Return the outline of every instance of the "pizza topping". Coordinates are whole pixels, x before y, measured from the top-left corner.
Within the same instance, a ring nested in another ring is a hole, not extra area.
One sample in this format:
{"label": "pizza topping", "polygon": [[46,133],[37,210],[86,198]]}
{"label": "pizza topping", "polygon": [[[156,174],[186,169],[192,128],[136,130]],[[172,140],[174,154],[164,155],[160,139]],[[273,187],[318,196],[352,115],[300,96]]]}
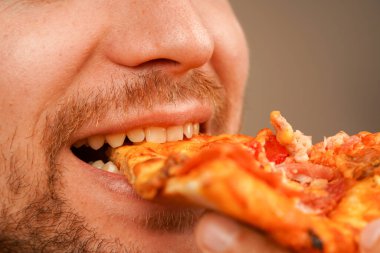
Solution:
{"label": "pizza topping", "polygon": [[292,144],[287,146],[288,149],[293,156],[296,162],[305,162],[309,160],[308,152],[312,145],[311,137],[310,136],[306,136],[301,132],[297,130],[296,130],[294,134],[294,139]]}
{"label": "pizza topping", "polygon": [[342,178],[338,178],[328,182],[323,186],[325,188],[320,189],[316,188],[311,184],[304,189],[305,193],[301,198],[301,201],[297,207],[304,211],[311,213],[320,214],[326,214],[331,211],[335,209],[336,205],[337,205],[344,195],[348,186],[347,181]]}
{"label": "pizza topping", "polygon": [[372,134],[365,131],[353,136],[348,136],[345,132],[341,132],[333,136],[325,139],[324,143],[319,143],[314,146],[309,153],[310,155],[310,160],[312,163],[323,164],[329,166],[334,167],[345,176],[343,177],[358,180],[362,180],[380,172],[380,134]]}
{"label": "pizza topping", "polygon": [[279,143],[285,146],[292,143],[294,135],[293,137],[294,132],[292,126],[288,123],[284,117],[282,117],[279,111],[272,111],[270,115],[271,124],[273,125],[277,133],[277,139]]}
{"label": "pizza topping", "polygon": [[[284,183],[288,184],[292,182],[296,182],[302,185],[302,190],[304,194],[300,197],[300,202],[298,202],[297,207],[304,212],[309,213],[317,213],[319,214],[326,213],[333,209],[342,197],[347,185],[347,183],[341,174],[336,169],[321,165],[309,163],[288,163],[284,163],[276,166],[276,169],[283,171],[285,175]],[[286,179],[291,181],[287,183]]]}
{"label": "pizza topping", "polygon": [[274,164],[279,164],[285,161],[285,160],[289,155],[289,154],[286,148],[279,143],[274,135],[270,135],[272,136],[269,136],[265,144],[265,149],[266,155],[269,161],[276,163]]}
{"label": "pizza topping", "polygon": [[325,179],[329,181],[335,178],[339,177],[340,174],[334,169],[333,168],[321,165],[309,163],[285,163],[283,164],[277,165],[276,168],[282,170],[286,172],[287,177],[294,180],[296,178],[300,175],[308,176],[314,180],[317,179]]}
{"label": "pizza topping", "polygon": [[[244,144],[250,149],[248,149],[252,154],[253,157],[259,162],[263,165],[265,165],[271,162],[268,158],[264,148],[261,143],[256,140],[254,140]],[[273,171],[271,168],[269,171]]]}
{"label": "pizza topping", "polygon": [[[256,138],[245,143],[244,146],[248,148],[249,153],[251,153],[255,160],[261,165],[261,169],[266,172],[274,172],[279,173],[275,168],[275,162],[283,162],[282,155],[279,154],[277,157],[273,150],[277,148],[281,149],[281,147],[277,147],[276,142],[280,146],[276,140],[276,139],[272,132],[268,129],[263,129]],[[272,142],[266,140],[272,139],[274,143],[270,143]],[[286,153],[286,149],[282,151]]]}
{"label": "pizza topping", "polygon": [[314,180],[311,177],[303,174],[295,174],[292,178],[292,180],[296,181],[303,185],[308,184],[309,184]]}
{"label": "pizza topping", "polygon": [[337,134],[333,136],[326,138],[325,136],[324,140],[323,145],[324,150],[332,150],[339,146],[340,146],[350,137],[344,132],[342,131]]}
{"label": "pizza topping", "polygon": [[311,136],[306,136],[298,130],[294,131],[292,127],[281,114],[277,111],[273,111],[270,116],[271,123],[274,127],[276,131],[276,137],[278,142],[286,148],[295,161],[300,162],[305,162],[309,160],[308,152],[312,145]]}
{"label": "pizza topping", "polygon": [[310,188],[314,189],[315,190],[322,190],[327,188],[328,184],[328,180],[324,179],[315,179],[310,182]]}
{"label": "pizza topping", "polygon": [[[282,184],[282,176],[281,172],[273,170],[272,163],[263,164],[257,160],[252,159],[252,153],[243,148],[243,146],[237,144],[227,143],[219,144],[221,143],[212,143],[208,148],[203,150],[196,156],[190,159],[181,167],[175,173],[177,176],[186,174],[190,172],[195,168],[206,161],[210,161],[214,159],[230,159],[239,165],[239,167],[258,178],[259,178],[275,189],[288,196],[298,196],[302,195],[301,187],[293,186],[289,184]],[[266,154],[261,152],[261,154]]]}

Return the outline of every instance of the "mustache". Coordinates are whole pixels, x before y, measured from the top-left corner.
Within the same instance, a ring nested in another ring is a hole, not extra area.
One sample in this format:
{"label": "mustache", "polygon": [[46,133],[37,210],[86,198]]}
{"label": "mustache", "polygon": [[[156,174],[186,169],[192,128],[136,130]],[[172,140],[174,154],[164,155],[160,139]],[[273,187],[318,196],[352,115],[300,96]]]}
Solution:
{"label": "mustache", "polygon": [[57,109],[46,116],[46,124],[44,130],[44,136],[42,143],[46,150],[47,157],[50,163],[61,148],[68,143],[73,133],[86,123],[91,122],[95,124],[110,110],[116,110],[120,112],[123,117],[128,117],[128,110],[149,110],[158,105],[171,104],[187,101],[199,101],[203,103],[210,104],[214,110],[213,125],[218,128],[222,129],[224,122],[223,116],[228,106],[228,102],[225,98],[225,90],[216,77],[199,70],[194,70],[183,78],[176,79],[169,75],[160,71],[153,71],[141,74],[132,74],[132,76],[120,75],[111,77],[109,82],[90,90],[79,90],[63,98],[59,103]]}
{"label": "mustache", "polygon": [[175,104],[176,102],[185,101],[198,100],[204,102],[211,102],[216,108],[222,105],[224,94],[224,87],[218,82],[216,77],[209,75],[202,71],[198,70],[194,70],[183,79],[176,80],[169,76],[159,71],[153,71],[143,74],[135,74],[135,76],[129,79],[124,75],[121,81],[112,81],[118,89],[112,91],[116,92],[115,97],[123,96],[125,106],[140,108],[149,109],[157,104]]}

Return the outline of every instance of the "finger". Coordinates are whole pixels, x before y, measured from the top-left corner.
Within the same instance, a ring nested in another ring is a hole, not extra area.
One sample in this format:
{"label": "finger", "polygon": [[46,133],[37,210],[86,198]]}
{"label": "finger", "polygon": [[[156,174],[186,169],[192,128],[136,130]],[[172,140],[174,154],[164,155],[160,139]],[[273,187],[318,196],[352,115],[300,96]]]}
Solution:
{"label": "finger", "polygon": [[204,215],[201,219],[196,228],[195,234],[197,243],[201,250],[205,253],[248,253],[286,253],[289,252],[275,245],[271,240],[257,232],[233,220],[223,216],[211,213]]}
{"label": "finger", "polygon": [[360,241],[361,253],[379,253],[380,251],[380,219],[371,223],[365,228],[361,234]]}

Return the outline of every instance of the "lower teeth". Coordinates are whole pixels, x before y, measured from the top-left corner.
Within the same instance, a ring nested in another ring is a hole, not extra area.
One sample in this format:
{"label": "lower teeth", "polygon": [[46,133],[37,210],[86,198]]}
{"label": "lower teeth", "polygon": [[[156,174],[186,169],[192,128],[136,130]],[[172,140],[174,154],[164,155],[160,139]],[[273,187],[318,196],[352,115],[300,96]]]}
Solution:
{"label": "lower teeth", "polygon": [[116,165],[112,162],[110,161],[106,163],[105,164],[102,160],[98,160],[94,162],[90,162],[89,164],[96,168],[106,171],[111,173],[120,174],[120,172]]}
{"label": "lower teeth", "polygon": [[102,169],[105,164],[104,163],[102,160],[98,160],[96,161],[91,163],[91,161],[89,164],[96,168],[101,169]]}

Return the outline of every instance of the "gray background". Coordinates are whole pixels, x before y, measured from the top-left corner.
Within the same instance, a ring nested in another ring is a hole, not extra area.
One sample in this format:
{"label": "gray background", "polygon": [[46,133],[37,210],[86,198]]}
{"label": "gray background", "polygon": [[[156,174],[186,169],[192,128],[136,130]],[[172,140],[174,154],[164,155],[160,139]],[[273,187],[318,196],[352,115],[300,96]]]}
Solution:
{"label": "gray background", "polygon": [[278,108],[294,126],[312,137],[314,141],[320,141],[325,136],[333,135],[340,130],[346,130],[350,135],[362,130],[373,131],[380,131],[379,97],[380,93],[380,0],[321,0],[317,1],[299,0],[230,0],[232,5],[246,33],[250,49],[251,68],[246,94],[244,118],[242,133],[254,135],[262,127],[269,127],[269,112]]}

